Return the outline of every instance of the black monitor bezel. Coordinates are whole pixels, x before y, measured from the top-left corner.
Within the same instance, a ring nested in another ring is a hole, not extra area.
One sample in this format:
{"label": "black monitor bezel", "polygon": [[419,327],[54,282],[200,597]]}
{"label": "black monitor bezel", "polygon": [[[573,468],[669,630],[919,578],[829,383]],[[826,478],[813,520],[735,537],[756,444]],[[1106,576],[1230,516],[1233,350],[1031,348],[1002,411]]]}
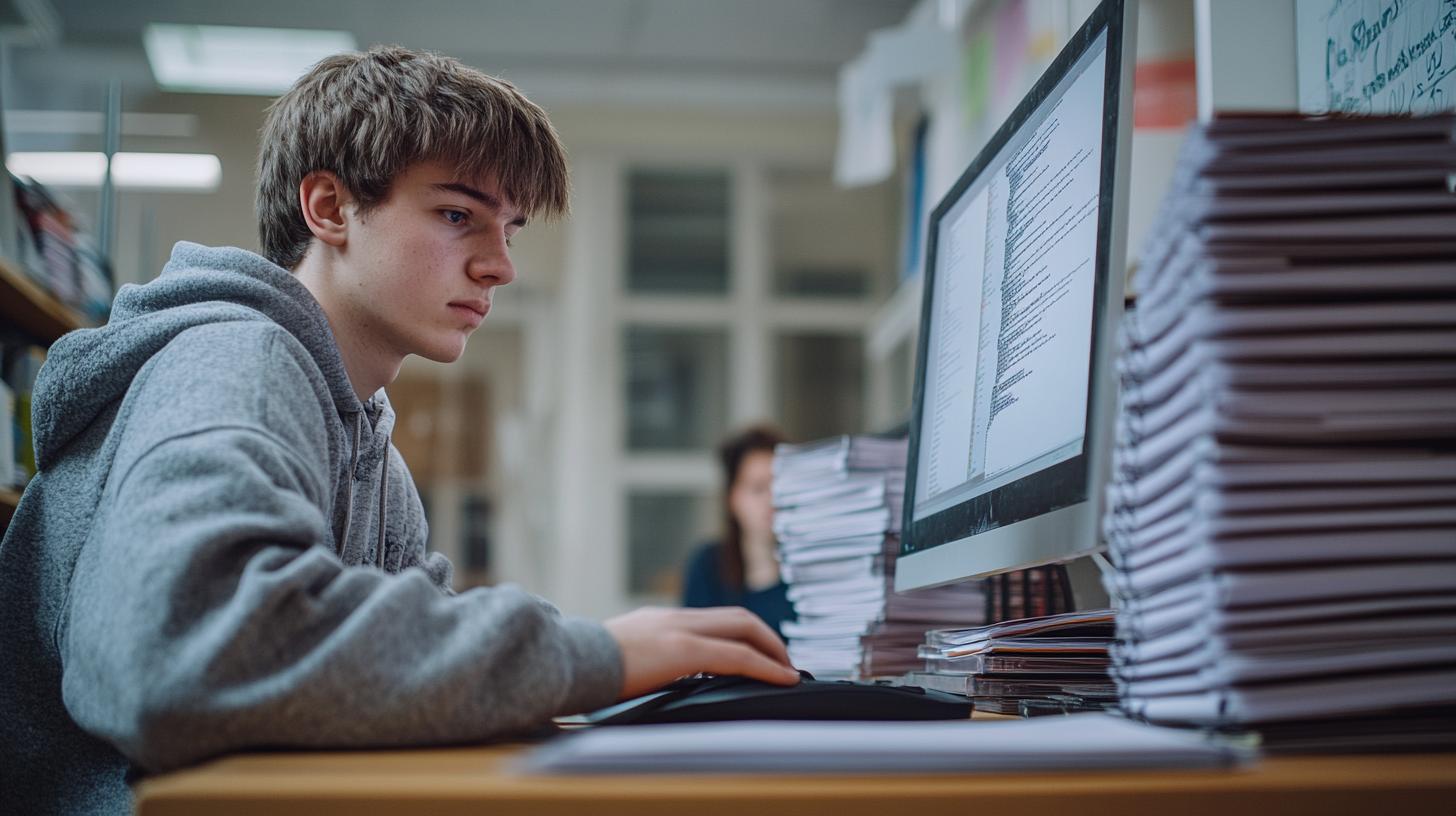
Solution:
{"label": "black monitor bezel", "polygon": [[[1090,470],[1096,389],[1090,386],[1107,373],[1099,362],[1097,339],[1106,318],[1105,300],[1111,269],[1110,257],[1122,82],[1124,0],[1104,0],[1092,13],[931,213],[923,271],[923,290],[909,431],[907,467],[900,555],[918,553],[1087,501],[1092,477]],[[914,522],[922,416],[940,222],[1105,30],[1107,34],[1102,125],[1103,129],[1094,288],[1084,444],[1080,454]]]}

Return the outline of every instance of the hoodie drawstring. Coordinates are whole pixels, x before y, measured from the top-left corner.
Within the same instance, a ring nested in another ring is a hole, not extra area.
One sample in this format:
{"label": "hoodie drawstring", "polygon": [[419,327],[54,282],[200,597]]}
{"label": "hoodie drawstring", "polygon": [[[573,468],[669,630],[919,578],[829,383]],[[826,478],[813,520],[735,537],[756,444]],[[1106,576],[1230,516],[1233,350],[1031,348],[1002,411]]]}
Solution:
{"label": "hoodie drawstring", "polygon": [[387,435],[384,442],[384,452],[381,458],[381,475],[379,497],[380,519],[379,524],[377,552],[376,556],[377,564],[380,568],[385,568],[385,555],[387,520],[387,494],[389,455],[389,439]]}
{"label": "hoodie drawstring", "polygon": [[[379,511],[379,523],[376,556],[377,565],[384,568],[387,524],[387,498],[389,457],[388,450],[390,439],[386,436],[384,444],[385,450],[381,458],[380,490],[378,495]],[[356,413],[355,430],[347,490],[345,523],[341,551],[347,548],[352,522],[354,495],[354,486],[362,435],[363,411]]]}
{"label": "hoodie drawstring", "polygon": [[353,513],[354,485],[358,457],[362,436],[362,411],[356,414],[355,431],[347,487],[346,510],[345,522],[340,553],[341,557],[347,549]]}

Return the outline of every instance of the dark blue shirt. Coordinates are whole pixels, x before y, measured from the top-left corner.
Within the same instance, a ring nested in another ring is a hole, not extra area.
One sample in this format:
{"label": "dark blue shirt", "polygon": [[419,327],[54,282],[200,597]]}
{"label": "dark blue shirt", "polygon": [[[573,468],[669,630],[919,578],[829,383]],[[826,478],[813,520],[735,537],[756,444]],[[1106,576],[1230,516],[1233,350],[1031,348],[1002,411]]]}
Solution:
{"label": "dark blue shirt", "polygon": [[750,592],[744,588],[734,589],[724,585],[720,567],[720,544],[715,542],[700,547],[689,562],[685,576],[683,606],[688,607],[742,606],[755,613],[782,636],[781,625],[785,620],[794,620],[796,616],[792,605],[787,596],[787,585],[781,581],[774,586]]}

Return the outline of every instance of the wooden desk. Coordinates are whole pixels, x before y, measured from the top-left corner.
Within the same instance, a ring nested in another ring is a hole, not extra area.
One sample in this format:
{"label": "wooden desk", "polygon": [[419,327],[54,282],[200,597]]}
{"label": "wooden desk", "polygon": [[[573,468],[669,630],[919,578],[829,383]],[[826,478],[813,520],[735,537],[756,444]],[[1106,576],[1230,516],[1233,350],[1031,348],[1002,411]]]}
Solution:
{"label": "wooden desk", "polygon": [[372,816],[376,814],[449,814],[610,816],[616,814],[679,816],[890,815],[1065,816],[1069,814],[1116,814],[1120,816],[1253,816],[1257,814],[1456,814],[1456,754],[1275,758],[1241,770],[898,776],[526,776],[509,770],[509,762],[524,750],[520,745],[428,750],[237,755],[139,784],[136,797],[139,816],[285,814]]}

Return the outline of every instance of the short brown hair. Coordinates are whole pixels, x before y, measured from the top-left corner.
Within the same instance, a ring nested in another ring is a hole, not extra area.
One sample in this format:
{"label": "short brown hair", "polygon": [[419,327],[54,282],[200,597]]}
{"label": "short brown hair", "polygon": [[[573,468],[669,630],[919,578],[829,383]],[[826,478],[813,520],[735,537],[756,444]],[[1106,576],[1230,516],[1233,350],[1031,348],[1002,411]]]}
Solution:
{"label": "short brown hair", "polygon": [[569,184],[565,150],[545,113],[509,83],[471,68],[450,57],[386,45],[361,53],[338,54],[322,60],[269,108],[261,139],[256,206],[263,255],[289,270],[303,258],[312,238],[300,208],[299,187],[307,173],[322,170],[335,174],[366,212],[386,200],[393,180],[415,162],[435,160],[454,165],[461,181],[493,173],[504,195],[527,214],[561,215],[567,209]]}

